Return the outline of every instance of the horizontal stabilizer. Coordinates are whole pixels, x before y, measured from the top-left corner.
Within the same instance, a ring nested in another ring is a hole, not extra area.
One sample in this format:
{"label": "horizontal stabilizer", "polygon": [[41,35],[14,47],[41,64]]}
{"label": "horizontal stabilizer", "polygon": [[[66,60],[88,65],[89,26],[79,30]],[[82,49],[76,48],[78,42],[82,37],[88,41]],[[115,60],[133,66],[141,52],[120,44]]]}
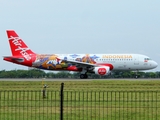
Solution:
{"label": "horizontal stabilizer", "polygon": [[13,56],[4,56],[4,60],[8,61],[12,61],[23,62],[24,60],[24,58],[21,58]]}

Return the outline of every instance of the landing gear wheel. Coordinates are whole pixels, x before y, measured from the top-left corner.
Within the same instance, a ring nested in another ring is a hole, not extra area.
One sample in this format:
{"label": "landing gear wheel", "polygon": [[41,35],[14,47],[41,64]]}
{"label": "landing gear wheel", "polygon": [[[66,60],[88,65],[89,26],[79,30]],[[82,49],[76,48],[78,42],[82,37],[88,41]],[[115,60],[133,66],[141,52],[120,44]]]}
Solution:
{"label": "landing gear wheel", "polygon": [[88,78],[88,75],[86,74],[84,74],[86,79]]}
{"label": "landing gear wheel", "polygon": [[86,74],[81,74],[80,77],[82,79],[87,79],[88,77],[88,75]]}
{"label": "landing gear wheel", "polygon": [[83,79],[85,78],[85,74],[80,74],[80,78]]}

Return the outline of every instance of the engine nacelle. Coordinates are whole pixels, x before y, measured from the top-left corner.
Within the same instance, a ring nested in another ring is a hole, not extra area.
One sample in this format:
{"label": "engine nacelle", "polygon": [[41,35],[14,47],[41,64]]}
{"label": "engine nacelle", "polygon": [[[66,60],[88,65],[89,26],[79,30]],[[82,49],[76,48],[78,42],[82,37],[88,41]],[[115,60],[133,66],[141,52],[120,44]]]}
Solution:
{"label": "engine nacelle", "polygon": [[106,67],[108,66],[104,67],[95,67],[94,72],[96,73],[94,74],[103,75],[109,75],[111,73],[110,68],[111,67]]}

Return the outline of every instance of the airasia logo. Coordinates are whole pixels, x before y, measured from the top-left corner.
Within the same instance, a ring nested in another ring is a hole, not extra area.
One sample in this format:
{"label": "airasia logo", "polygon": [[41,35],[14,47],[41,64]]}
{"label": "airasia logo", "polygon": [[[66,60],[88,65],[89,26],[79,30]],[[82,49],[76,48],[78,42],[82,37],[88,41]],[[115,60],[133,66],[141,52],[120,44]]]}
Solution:
{"label": "airasia logo", "polygon": [[19,51],[20,53],[27,61],[31,60],[31,58],[29,54],[26,52],[31,49],[27,48],[20,47],[24,45],[21,44],[21,39],[18,37],[14,37],[10,36],[9,40],[12,40],[12,43],[19,48],[15,49],[15,51]]}
{"label": "airasia logo", "polygon": [[100,75],[105,75],[107,71],[106,70],[105,68],[100,68],[99,67],[98,72]]}

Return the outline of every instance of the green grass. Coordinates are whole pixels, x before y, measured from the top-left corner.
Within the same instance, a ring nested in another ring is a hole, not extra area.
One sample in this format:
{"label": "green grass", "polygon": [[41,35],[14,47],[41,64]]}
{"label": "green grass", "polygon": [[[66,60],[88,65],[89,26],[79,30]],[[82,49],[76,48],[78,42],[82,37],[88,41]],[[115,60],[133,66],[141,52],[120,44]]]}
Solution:
{"label": "green grass", "polygon": [[159,113],[160,111],[160,81],[156,80],[136,81],[118,80],[106,81],[101,80],[97,81],[59,81],[58,82],[52,81],[44,81],[43,84],[47,84],[49,86],[47,89],[47,98],[43,99],[42,94],[42,82],[28,81],[13,82],[7,81],[0,81],[0,120],[60,120],[60,91],[59,93],[61,83],[64,82],[64,120],[126,120],[158,120],[160,117]]}
{"label": "green grass", "polygon": [[131,90],[140,91],[155,91],[160,89],[160,80],[152,80],[140,81],[142,80],[136,81],[118,80],[106,80],[108,81],[101,80],[85,81],[44,81],[23,81],[23,78],[22,81],[14,81],[16,82],[10,81],[0,81],[0,90],[41,90],[42,88],[42,84],[46,84],[50,87],[46,88],[49,90],[60,90],[60,86],[62,82],[64,83],[64,90],[67,91],[82,91],[80,90],[87,91],[108,91],[133,91]]}

